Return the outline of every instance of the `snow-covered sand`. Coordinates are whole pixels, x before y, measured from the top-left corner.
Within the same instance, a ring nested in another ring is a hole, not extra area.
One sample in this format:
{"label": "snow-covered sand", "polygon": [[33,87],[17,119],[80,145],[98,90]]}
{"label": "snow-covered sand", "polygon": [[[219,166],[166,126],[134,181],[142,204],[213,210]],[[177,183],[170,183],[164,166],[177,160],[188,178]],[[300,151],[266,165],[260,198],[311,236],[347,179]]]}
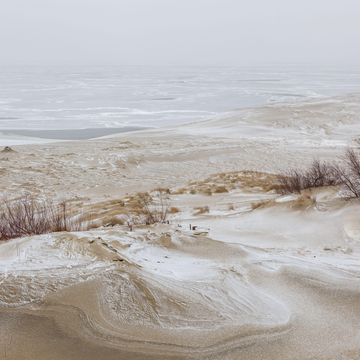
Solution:
{"label": "snow-covered sand", "polygon": [[[315,156],[326,159],[338,159],[347,145],[357,146],[360,138],[360,93],[323,99],[251,107],[230,111],[214,119],[166,128],[127,133],[90,140],[13,146],[13,151],[0,154],[1,191],[14,194],[23,189],[39,196],[65,197],[96,210],[95,217],[101,217],[107,211],[115,214],[122,209],[115,202],[137,192],[161,187],[170,188],[172,202],[180,211],[171,215],[169,224],[136,227],[132,232],[125,226],[103,227],[82,232],[48,234],[12,240],[0,244],[0,333],[3,340],[0,346],[9,359],[261,359],[360,359],[360,226],[359,203],[343,201],[334,188],[316,190],[305,196],[278,196],[259,187],[253,187],[244,180],[262,176],[253,171],[275,174],[279,169],[304,166]],[[205,196],[200,187],[226,186],[228,192]],[[193,208],[209,206],[208,213]],[[262,199],[268,200],[260,206],[251,205]],[[194,195],[189,189],[199,189]],[[190,231],[189,224],[198,228]]]}

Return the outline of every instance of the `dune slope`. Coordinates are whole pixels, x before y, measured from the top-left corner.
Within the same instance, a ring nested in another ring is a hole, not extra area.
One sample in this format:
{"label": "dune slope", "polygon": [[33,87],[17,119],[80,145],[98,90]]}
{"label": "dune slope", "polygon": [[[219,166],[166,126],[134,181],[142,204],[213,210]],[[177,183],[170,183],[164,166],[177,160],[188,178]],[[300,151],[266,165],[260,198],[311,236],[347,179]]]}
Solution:
{"label": "dune slope", "polygon": [[[2,192],[17,193],[22,189],[37,197],[65,198],[71,204],[81,205],[99,224],[88,231],[51,233],[0,242],[0,349],[8,359],[285,359],[360,359],[360,227],[359,202],[342,200],[336,188],[315,189],[303,194],[279,196],[265,187],[279,169],[307,165],[315,155],[325,160],[339,158],[346,145],[357,146],[359,136],[360,94],[350,94],[323,99],[252,107],[230,111],[214,119],[178,126],[122,134],[90,140],[16,146],[1,156]],[[172,206],[176,207],[166,224],[135,226],[132,232],[127,225],[101,226],[101,220],[116,216],[126,221],[126,210],[136,192],[152,190],[158,187],[169,188]]]}

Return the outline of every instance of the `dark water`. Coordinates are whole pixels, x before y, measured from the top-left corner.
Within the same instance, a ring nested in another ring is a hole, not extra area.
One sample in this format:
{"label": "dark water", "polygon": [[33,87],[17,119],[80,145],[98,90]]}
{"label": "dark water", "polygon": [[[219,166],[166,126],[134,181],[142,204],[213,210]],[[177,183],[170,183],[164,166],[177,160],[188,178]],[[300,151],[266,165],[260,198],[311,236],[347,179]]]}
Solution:
{"label": "dark water", "polygon": [[130,126],[126,126],[121,128],[97,128],[75,129],[49,130],[40,130],[18,129],[8,129],[6,133],[24,136],[29,137],[34,137],[47,139],[64,140],[85,140],[119,133],[142,130],[147,129],[147,128],[138,127]]}

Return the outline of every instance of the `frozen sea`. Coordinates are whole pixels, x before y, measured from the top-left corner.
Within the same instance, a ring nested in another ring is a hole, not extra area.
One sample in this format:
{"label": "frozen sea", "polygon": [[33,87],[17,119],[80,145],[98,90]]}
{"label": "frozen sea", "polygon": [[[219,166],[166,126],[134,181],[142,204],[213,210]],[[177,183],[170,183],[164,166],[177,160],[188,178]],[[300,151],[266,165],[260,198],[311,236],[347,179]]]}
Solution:
{"label": "frozen sea", "polygon": [[159,127],[189,122],[208,118],[230,109],[259,104],[316,98],[343,93],[360,92],[360,66],[293,65],[221,66],[161,66],[59,65],[0,65],[0,132],[11,132],[25,135],[61,131],[63,137],[71,133],[65,130],[74,130],[73,135],[84,133],[79,129],[97,129],[100,135],[123,129],[128,130],[145,127]]}

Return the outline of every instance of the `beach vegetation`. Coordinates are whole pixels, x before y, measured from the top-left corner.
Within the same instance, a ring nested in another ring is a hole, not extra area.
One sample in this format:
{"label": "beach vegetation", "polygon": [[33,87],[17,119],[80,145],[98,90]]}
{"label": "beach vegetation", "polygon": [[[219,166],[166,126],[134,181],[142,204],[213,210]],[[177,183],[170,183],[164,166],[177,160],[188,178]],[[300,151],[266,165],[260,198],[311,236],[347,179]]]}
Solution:
{"label": "beach vegetation", "polygon": [[214,193],[228,193],[228,191],[226,187],[224,186],[216,186],[214,189]]}
{"label": "beach vegetation", "polygon": [[251,205],[251,209],[254,210],[261,207],[266,205],[272,201],[272,199],[261,199],[258,201],[254,202],[249,205]]}
{"label": "beach vegetation", "polygon": [[181,188],[177,190],[176,193],[176,194],[181,195],[185,193],[186,191],[186,189],[185,188]]}
{"label": "beach vegetation", "polygon": [[100,226],[108,227],[112,227],[116,225],[120,225],[120,226],[125,224],[125,223],[124,219],[118,216],[113,216],[111,217],[105,217],[101,219],[102,221],[102,225]]}
{"label": "beach vegetation", "polygon": [[278,177],[278,183],[275,188],[276,192],[282,195],[294,193],[300,193],[302,190],[320,187],[339,185],[340,182],[338,172],[335,167],[331,163],[319,160],[318,158],[315,158],[307,169],[302,170],[296,169],[292,169],[285,171],[279,172]]}
{"label": "beach vegetation", "polygon": [[170,195],[171,193],[170,189],[168,188],[163,188],[159,187],[155,189],[151,192],[160,193],[165,193]]}
{"label": "beach vegetation", "polygon": [[278,180],[276,192],[282,195],[286,194],[299,193],[303,190],[328,186],[336,186],[340,187],[340,194],[344,199],[360,198],[360,150],[348,147],[345,150],[343,155],[340,159],[341,163],[337,162],[332,163],[321,161],[315,158],[308,168],[304,170],[293,169],[280,172],[278,176]]}
{"label": "beach vegetation", "polygon": [[37,235],[54,232],[69,231],[83,231],[89,229],[91,224],[91,219],[85,216],[82,212],[71,207],[66,200],[56,203],[50,199],[40,200],[32,198],[28,193],[16,198],[3,197],[0,207],[0,240],[6,240],[26,236]]}
{"label": "beach vegetation", "polygon": [[341,166],[337,164],[333,166],[333,170],[337,177],[338,182],[341,186],[341,194],[343,198],[347,199],[356,198],[360,198],[360,150],[351,148],[348,147],[345,151],[342,159],[346,166]]}
{"label": "beach vegetation", "polygon": [[172,208],[171,206],[169,212],[172,214],[179,213],[180,211],[181,210],[177,207],[172,206]]}
{"label": "beach vegetation", "polygon": [[203,192],[201,193],[207,196],[212,196],[212,192],[211,188],[205,188],[204,190],[203,188],[201,192]]}
{"label": "beach vegetation", "polygon": [[171,207],[172,203],[168,193],[160,189],[154,196],[151,196],[147,193],[137,193],[134,199],[136,207],[127,213],[128,225],[131,228],[136,225],[149,225],[157,223],[168,223],[168,217],[171,212]]}
{"label": "beach vegetation", "polygon": [[206,214],[204,213],[209,213],[210,209],[209,206],[198,206],[193,208],[195,209],[193,210],[197,210],[196,214],[194,215]]}
{"label": "beach vegetation", "polygon": [[176,191],[176,194],[180,194],[187,193],[194,194],[198,193],[209,196],[215,193],[226,193],[233,190],[239,189],[251,192],[255,190],[268,192],[274,190],[278,187],[278,175],[254,171],[247,171],[237,171],[226,173],[213,174],[201,181],[192,181],[188,183],[186,187],[181,188]]}

